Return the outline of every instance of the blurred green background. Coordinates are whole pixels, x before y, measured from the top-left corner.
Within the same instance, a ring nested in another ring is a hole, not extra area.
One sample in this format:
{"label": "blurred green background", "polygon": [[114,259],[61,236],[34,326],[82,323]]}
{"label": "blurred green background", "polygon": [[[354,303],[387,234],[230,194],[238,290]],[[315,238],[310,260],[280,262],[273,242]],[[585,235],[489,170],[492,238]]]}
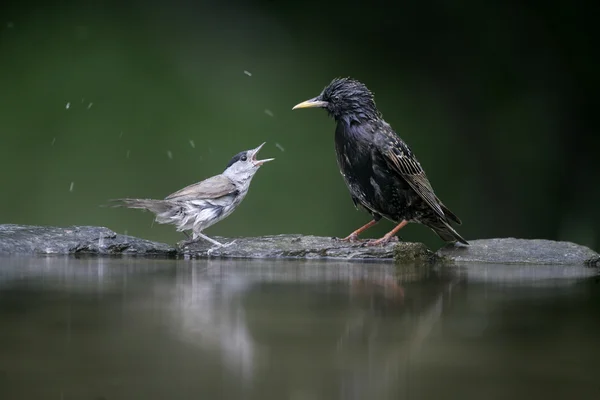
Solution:
{"label": "blurred green background", "polygon": [[[260,170],[245,201],[232,216],[207,230],[206,234],[228,236],[291,233],[344,236],[370,219],[367,213],[355,210],[336,166],[333,143],[334,122],[321,110],[290,111],[293,105],[317,94],[335,76],[351,76],[364,82],[374,93],[384,117],[417,154],[439,198],[464,220],[459,232],[468,239],[506,236],[570,240],[598,248],[600,223],[597,148],[597,49],[592,40],[593,14],[575,1],[529,6],[526,2],[468,1],[403,2],[396,4],[353,2],[179,1],[133,1],[124,3],[103,1],[3,2],[0,17],[0,168],[1,172],[0,223],[59,225],[102,225],[122,233],[173,243],[184,237],[170,226],[153,224],[152,215],[135,210],[102,208],[108,199],[123,197],[161,198],[189,184],[221,172],[233,154],[268,141],[260,155],[277,159]],[[404,240],[420,240],[435,248],[443,243],[425,227],[410,224],[400,235]],[[394,226],[385,220],[364,236],[378,238]]]}

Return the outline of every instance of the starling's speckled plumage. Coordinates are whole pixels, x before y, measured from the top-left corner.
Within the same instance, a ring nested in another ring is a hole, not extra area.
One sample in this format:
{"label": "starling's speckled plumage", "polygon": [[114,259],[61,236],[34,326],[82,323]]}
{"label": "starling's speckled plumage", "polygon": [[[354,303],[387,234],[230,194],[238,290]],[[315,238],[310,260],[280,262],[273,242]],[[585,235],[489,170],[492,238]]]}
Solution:
{"label": "starling's speckled plumage", "polygon": [[426,225],[439,235],[444,241],[468,244],[451,226],[450,222],[461,224],[460,219],[446,207],[442,203],[435,194],[423,169],[412,151],[383,119],[376,107],[373,95],[364,84],[349,78],[333,79],[319,96],[296,105],[293,109],[315,107],[325,108],[336,121],[335,144],[338,165],[356,207],[361,206],[373,216],[373,220],[348,236],[345,240],[355,240],[361,232],[374,225],[383,217],[399,225],[382,238],[370,243],[375,244],[387,243],[403,226],[410,222],[420,223]]}

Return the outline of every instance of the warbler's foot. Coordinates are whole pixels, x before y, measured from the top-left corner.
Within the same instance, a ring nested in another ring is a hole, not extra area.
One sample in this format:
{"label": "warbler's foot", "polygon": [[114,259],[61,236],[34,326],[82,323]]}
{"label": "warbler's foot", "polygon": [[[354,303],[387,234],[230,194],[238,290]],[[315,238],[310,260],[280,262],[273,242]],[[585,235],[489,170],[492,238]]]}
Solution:
{"label": "warbler's foot", "polygon": [[207,255],[211,255],[213,252],[215,250],[223,248],[228,247],[234,244],[236,240],[233,241],[225,244],[222,244],[216,245],[207,250]]}
{"label": "warbler's foot", "polygon": [[177,247],[182,249],[194,243],[198,242],[198,239],[186,239],[188,240],[183,240],[177,243]]}
{"label": "warbler's foot", "polygon": [[207,255],[211,255],[213,251],[218,249],[228,247],[232,245],[237,241],[235,240],[225,244],[219,244],[214,246],[207,250]]}

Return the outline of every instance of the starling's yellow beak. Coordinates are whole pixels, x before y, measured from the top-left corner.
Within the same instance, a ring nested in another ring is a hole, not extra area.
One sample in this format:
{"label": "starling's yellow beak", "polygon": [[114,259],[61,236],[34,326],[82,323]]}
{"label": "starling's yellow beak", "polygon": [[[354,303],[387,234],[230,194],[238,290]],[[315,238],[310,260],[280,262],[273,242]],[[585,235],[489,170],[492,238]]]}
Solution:
{"label": "starling's yellow beak", "polygon": [[328,106],[328,102],[324,101],[320,99],[320,95],[316,97],[300,103],[294,106],[292,109],[293,110],[305,108],[324,108]]}

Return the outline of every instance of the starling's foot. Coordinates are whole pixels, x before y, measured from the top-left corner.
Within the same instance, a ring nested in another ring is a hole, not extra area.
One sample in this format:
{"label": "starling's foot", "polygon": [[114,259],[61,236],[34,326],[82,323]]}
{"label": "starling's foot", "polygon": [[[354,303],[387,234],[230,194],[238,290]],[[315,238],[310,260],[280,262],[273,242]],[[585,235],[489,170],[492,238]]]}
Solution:
{"label": "starling's foot", "polygon": [[371,246],[384,245],[390,242],[397,242],[399,241],[397,237],[395,236],[385,236],[381,238],[376,240],[372,240],[366,243],[366,246]]}
{"label": "starling's foot", "polygon": [[374,226],[377,222],[377,221],[379,221],[374,219],[363,226],[357,229],[351,233],[351,234],[344,238],[338,240],[349,242],[355,242],[359,240],[358,235],[370,227]]}
{"label": "starling's foot", "polygon": [[357,233],[355,232],[351,233],[351,234],[344,238],[339,239],[340,241],[353,242],[359,241],[359,238]]}

